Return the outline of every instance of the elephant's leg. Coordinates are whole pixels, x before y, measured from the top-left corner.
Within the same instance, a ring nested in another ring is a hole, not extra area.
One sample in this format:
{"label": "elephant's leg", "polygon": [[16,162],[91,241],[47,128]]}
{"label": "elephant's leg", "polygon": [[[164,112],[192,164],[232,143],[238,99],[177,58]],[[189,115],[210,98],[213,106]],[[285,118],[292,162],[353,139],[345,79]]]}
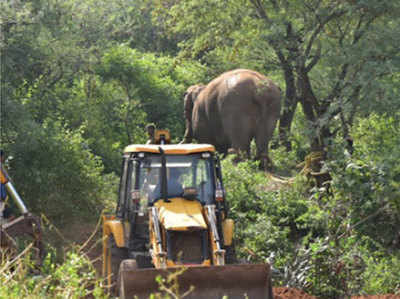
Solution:
{"label": "elephant's leg", "polygon": [[248,117],[239,116],[235,117],[232,117],[229,126],[225,126],[226,130],[231,141],[231,147],[230,151],[235,153],[238,160],[249,159],[250,155],[250,142],[254,135],[254,131],[252,125],[253,120]]}
{"label": "elephant's leg", "polygon": [[229,154],[229,146],[227,145],[221,144],[216,146],[216,150],[223,155],[223,159],[224,158]]}
{"label": "elephant's leg", "polygon": [[257,151],[257,155],[256,159],[261,161],[261,169],[270,169],[272,166],[272,161],[269,157],[268,152],[269,141],[270,141],[273,135],[274,130],[276,126],[277,120],[276,118],[267,118],[263,125],[257,127],[255,139],[256,143]]}

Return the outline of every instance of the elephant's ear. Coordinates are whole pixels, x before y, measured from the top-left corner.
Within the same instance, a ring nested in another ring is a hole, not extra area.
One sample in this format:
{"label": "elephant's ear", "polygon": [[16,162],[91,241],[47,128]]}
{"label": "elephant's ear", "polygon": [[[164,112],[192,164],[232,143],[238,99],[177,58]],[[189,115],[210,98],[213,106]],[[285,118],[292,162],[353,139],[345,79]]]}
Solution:
{"label": "elephant's ear", "polygon": [[193,87],[195,86],[192,86],[188,88],[184,94],[184,104],[185,118],[190,121],[193,107]]}
{"label": "elephant's ear", "polygon": [[205,87],[204,85],[193,85],[188,88],[184,94],[184,98],[185,106],[191,102],[191,105],[193,105],[193,103],[197,98],[200,93]]}
{"label": "elephant's ear", "polygon": [[203,85],[200,85],[201,84],[197,85],[194,85],[192,91],[192,101],[194,102],[198,97],[202,90],[207,86]]}

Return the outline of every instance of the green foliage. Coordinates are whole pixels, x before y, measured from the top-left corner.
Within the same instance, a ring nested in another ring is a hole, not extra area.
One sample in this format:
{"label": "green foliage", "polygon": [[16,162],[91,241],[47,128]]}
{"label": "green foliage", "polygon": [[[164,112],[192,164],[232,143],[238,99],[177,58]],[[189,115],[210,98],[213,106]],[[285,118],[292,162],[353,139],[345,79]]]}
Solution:
{"label": "green foliage", "polygon": [[360,120],[358,124],[353,130],[352,135],[355,141],[355,151],[352,156],[346,156],[341,160],[335,160],[331,166],[335,169],[334,186],[338,200],[348,207],[351,218],[350,222],[356,230],[371,237],[384,245],[389,245],[396,240],[396,236],[400,222],[399,216],[400,208],[398,185],[400,174],[400,169],[397,162],[400,157],[397,150],[400,144],[399,134],[398,115],[391,117],[383,117],[373,114],[368,118]]}
{"label": "green foliage", "polygon": [[104,205],[104,201],[114,199],[117,190],[116,179],[113,175],[102,175],[103,167],[101,161],[90,152],[85,141],[82,137],[83,128],[78,131],[72,131],[63,126],[58,122],[44,122],[42,128],[34,125],[18,135],[15,141],[10,147],[10,153],[17,153],[10,162],[10,174],[13,178],[17,189],[32,211],[45,214],[58,223],[63,223],[73,217],[97,217]]}
{"label": "green foliage", "polygon": [[305,239],[303,243],[304,249],[310,248],[311,252],[303,257],[309,267],[306,286],[312,293],[325,297],[337,297],[360,293],[373,294],[391,293],[398,288],[400,281],[394,273],[398,272],[398,251],[399,241],[398,237],[399,217],[397,184],[398,184],[397,149],[399,145],[397,115],[390,117],[382,117],[374,114],[367,118],[359,120],[351,133],[354,140],[355,150],[351,156],[344,148],[344,144],[337,142],[330,152],[334,158],[326,166],[333,178],[331,186],[332,195],[323,190],[315,190],[314,195],[323,211],[329,211],[322,219],[325,224],[324,234],[325,238]]}
{"label": "green foliage", "polygon": [[362,293],[368,294],[377,293],[377,291],[384,294],[386,293],[388,294],[393,292],[393,290],[400,290],[400,282],[398,276],[398,269],[400,269],[400,256],[397,254],[388,256],[384,250],[381,251],[372,254],[368,251],[368,256],[364,256],[363,263],[364,261],[366,270],[362,272],[361,278],[364,282],[362,289]]}
{"label": "green foliage", "polygon": [[96,277],[96,274],[92,264],[79,250],[71,250],[66,256],[64,260],[59,264],[54,261],[52,251],[48,254],[39,270],[30,261],[23,258],[19,258],[13,261],[6,259],[0,265],[0,298],[82,298],[88,296],[92,296],[96,298],[109,298],[104,290],[102,281]]}
{"label": "green foliage", "polygon": [[278,173],[285,176],[294,176],[298,170],[296,168],[299,163],[304,160],[304,156],[302,159],[298,157],[303,157],[305,152],[302,147],[294,146],[292,151],[288,152],[285,148],[281,147],[276,148],[269,151],[270,158],[272,159],[274,168],[274,172]]}
{"label": "green foliage", "polygon": [[369,108],[380,106],[380,110],[386,110],[380,98],[390,98],[395,86],[391,86],[389,91],[385,90],[388,81],[393,82],[393,76],[397,76],[399,63],[398,44],[400,37],[397,30],[398,22],[394,21],[400,14],[400,7],[397,2],[372,0],[366,1],[254,1],[238,0],[225,2],[192,0],[168,3],[160,2],[157,17],[164,21],[166,29],[173,34],[182,35],[180,56],[195,57],[210,66],[216,71],[215,75],[232,68],[252,68],[268,75],[279,83],[287,93],[283,100],[283,113],[286,117],[282,127],[290,131],[291,113],[296,110],[297,102],[303,106],[306,118],[309,141],[313,148],[319,150],[329,143],[333,133],[343,129],[345,137],[357,113],[368,115]]}
{"label": "green foliage", "polygon": [[[284,113],[291,104],[304,108],[296,110],[289,135],[292,146],[290,153],[278,146],[270,151],[277,173],[296,178],[276,180],[259,171],[256,162],[233,163],[228,159],[223,161],[225,181],[232,216],[236,221],[237,250],[241,258],[250,261],[272,261],[276,273],[275,283],[299,287],[321,297],[341,297],[359,293],[385,293],[398,289],[400,208],[399,125],[399,5],[397,1],[366,0],[362,1],[252,1],[244,0],[222,1],[209,0],[167,1],[48,0],[10,1],[0,1],[1,101],[0,105],[1,146],[10,156],[8,166],[16,188],[33,212],[46,214],[53,222],[65,224],[73,217],[97,217],[103,207],[115,202],[121,153],[126,144],[146,142],[144,127],[150,121],[170,130],[174,141],[180,141],[184,127],[182,95],[189,85],[207,82],[224,71],[235,68],[249,68],[267,74],[287,92],[284,98]],[[17,272],[1,272],[0,297],[84,297],[89,280],[96,297],[103,296],[92,276],[92,268],[72,251],[61,265],[49,260],[42,270],[45,277],[34,276],[27,263],[18,263]],[[309,152],[316,136],[328,152],[328,162],[323,166],[332,176],[330,190],[311,188],[295,167]],[[355,150],[351,156],[345,149],[343,138],[353,137]],[[294,104],[288,100],[292,91]]]}
{"label": "green foliage", "polygon": [[[361,119],[351,132],[354,139],[355,152],[351,155],[345,151],[344,143],[337,141],[330,150],[331,160],[324,167],[329,170],[333,180],[328,194],[326,188],[312,188],[302,176],[296,176],[294,180],[275,180],[257,171],[257,163],[247,162],[235,164],[226,159],[223,163],[225,186],[231,207],[229,216],[235,219],[236,227],[235,235],[240,257],[249,261],[259,262],[270,261],[274,268],[274,283],[300,288],[322,298],[336,298],[364,293],[369,294],[391,293],[399,288],[398,267],[399,260],[398,251],[399,241],[398,236],[399,218],[397,186],[398,182],[397,150],[399,146],[398,133],[398,116],[386,117],[372,115],[366,119]],[[274,163],[282,167],[295,164],[290,160],[296,159],[295,151],[289,153],[289,158],[281,154],[279,149],[274,151]]]}
{"label": "green foliage", "polygon": [[305,228],[319,230],[317,219],[320,216],[310,209],[312,208],[307,199],[307,186],[302,178],[298,177],[296,182],[291,186],[268,180],[264,173],[257,171],[257,164],[250,162],[244,162],[234,165],[229,161],[223,161],[225,187],[228,193],[227,198],[230,204],[230,215],[235,221],[237,227],[236,234],[238,241],[239,254],[243,258],[262,261],[268,258],[271,254],[283,259],[288,258],[287,254],[305,233]]}
{"label": "green foliage", "polygon": [[125,120],[134,128],[134,111],[141,110],[145,112],[147,117],[147,121],[154,123],[161,128],[169,128],[174,139],[182,135],[183,129],[183,94],[189,82],[192,84],[197,83],[201,78],[202,70],[198,64],[185,63],[188,67],[176,66],[179,62],[172,58],[140,53],[125,46],[119,46],[112,49],[105,54],[101,62],[97,68],[97,72],[103,80],[114,82],[119,85],[124,92],[126,97],[127,115],[131,116]]}
{"label": "green foliage", "polygon": [[182,275],[186,270],[186,268],[182,268],[170,273],[166,278],[159,276],[156,277],[156,281],[158,284],[158,288],[159,292],[154,293],[150,295],[149,299],[169,299],[171,298],[178,299],[187,297],[193,291],[195,287],[191,286],[181,294],[182,288],[179,284],[178,280],[180,275]]}

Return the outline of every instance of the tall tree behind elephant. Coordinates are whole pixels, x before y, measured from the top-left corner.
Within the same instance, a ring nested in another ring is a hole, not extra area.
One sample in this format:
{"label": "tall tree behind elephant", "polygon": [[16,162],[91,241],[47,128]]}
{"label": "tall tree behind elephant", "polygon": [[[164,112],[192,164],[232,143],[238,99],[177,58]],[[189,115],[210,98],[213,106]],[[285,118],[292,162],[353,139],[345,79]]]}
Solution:
{"label": "tall tree behind elephant", "polygon": [[249,158],[251,140],[255,138],[257,149],[257,159],[261,160],[263,168],[267,167],[270,162],[268,155],[268,145],[280,115],[281,103],[281,92],[279,87],[266,77],[255,71],[243,69],[238,69],[224,73],[213,80],[207,85],[195,85],[188,88],[185,94],[184,102],[186,129],[183,142],[190,143],[194,137],[199,143],[212,143],[219,152],[227,153],[229,148],[246,153]]}

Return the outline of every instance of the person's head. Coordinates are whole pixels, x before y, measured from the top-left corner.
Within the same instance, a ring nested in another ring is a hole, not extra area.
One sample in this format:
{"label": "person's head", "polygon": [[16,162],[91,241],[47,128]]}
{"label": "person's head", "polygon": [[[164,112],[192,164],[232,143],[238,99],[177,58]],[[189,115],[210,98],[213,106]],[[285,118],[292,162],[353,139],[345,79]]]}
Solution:
{"label": "person's head", "polygon": [[4,151],[1,149],[0,150],[0,161],[1,163],[5,163],[5,159],[6,159]]}
{"label": "person's head", "polygon": [[155,133],[155,130],[156,128],[154,124],[149,124],[146,126],[146,130],[149,136],[153,137]]}

